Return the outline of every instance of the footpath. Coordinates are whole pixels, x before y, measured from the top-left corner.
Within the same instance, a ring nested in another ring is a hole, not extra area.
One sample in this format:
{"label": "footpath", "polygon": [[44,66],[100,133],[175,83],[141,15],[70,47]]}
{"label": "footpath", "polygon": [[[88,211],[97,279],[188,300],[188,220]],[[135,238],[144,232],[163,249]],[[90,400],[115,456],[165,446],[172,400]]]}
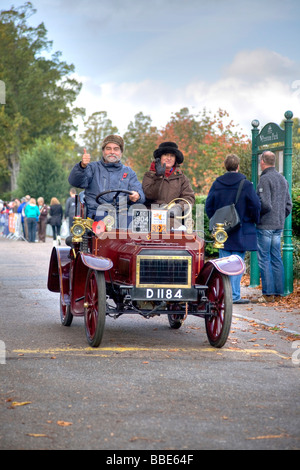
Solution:
{"label": "footpath", "polygon": [[247,286],[241,286],[241,297],[251,300],[249,304],[234,304],[233,309],[233,314],[235,317],[242,318],[251,322],[255,321],[256,323],[265,325],[267,327],[282,331],[292,336],[295,335],[299,335],[299,341],[300,339],[300,279],[294,283],[294,292],[288,296],[284,297],[281,301],[270,303],[256,303],[256,299],[261,295],[261,289]]}

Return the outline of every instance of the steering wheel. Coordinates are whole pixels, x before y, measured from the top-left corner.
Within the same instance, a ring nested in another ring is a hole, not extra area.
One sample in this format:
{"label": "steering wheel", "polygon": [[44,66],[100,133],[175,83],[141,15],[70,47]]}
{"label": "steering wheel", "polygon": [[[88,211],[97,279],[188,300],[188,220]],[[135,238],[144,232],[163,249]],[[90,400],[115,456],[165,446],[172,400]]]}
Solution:
{"label": "steering wheel", "polygon": [[110,189],[112,190],[107,190],[102,192],[97,195],[95,199],[98,204],[100,205],[102,203],[99,201],[100,197],[104,195],[112,192],[116,192],[116,194],[113,198],[113,200],[112,204],[115,204],[117,198],[119,194],[119,193],[132,194],[132,191],[127,190],[123,189]]}
{"label": "steering wheel", "polygon": [[182,201],[188,205],[188,210],[186,214],[182,216],[175,216],[176,219],[184,219],[188,217],[191,213],[192,209],[192,206],[190,202],[183,198],[175,198],[172,200],[167,204],[163,207],[169,210],[170,209],[176,204],[177,204],[177,201]]}

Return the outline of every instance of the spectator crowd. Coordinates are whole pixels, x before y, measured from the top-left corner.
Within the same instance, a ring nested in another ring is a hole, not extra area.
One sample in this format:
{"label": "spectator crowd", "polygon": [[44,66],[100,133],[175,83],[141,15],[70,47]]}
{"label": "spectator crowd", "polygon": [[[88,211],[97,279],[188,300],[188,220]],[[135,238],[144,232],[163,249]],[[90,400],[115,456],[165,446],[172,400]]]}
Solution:
{"label": "spectator crowd", "polygon": [[64,231],[63,236],[67,236],[69,231],[70,203],[66,204],[65,222],[63,216],[63,210],[61,205],[57,198],[52,198],[49,206],[45,204],[43,196],[36,199],[27,194],[20,200],[16,198],[10,201],[6,201],[0,200],[0,237],[11,238],[28,241],[30,243],[40,242],[42,243],[46,242],[47,230],[47,226],[51,226],[49,235],[53,235],[53,245],[61,244],[61,231]]}

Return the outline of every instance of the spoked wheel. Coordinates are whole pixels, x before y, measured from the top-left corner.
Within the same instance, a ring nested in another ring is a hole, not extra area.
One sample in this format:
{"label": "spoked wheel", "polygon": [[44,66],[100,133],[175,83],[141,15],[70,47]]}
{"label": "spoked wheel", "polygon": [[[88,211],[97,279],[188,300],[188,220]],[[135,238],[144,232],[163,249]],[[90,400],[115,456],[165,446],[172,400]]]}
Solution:
{"label": "spoked wheel", "polygon": [[231,285],[229,277],[215,270],[209,282],[207,293],[208,300],[213,303],[212,311],[213,315],[205,317],[206,331],[208,339],[211,345],[217,348],[223,347],[227,340],[231,326],[232,316],[232,294]]}
{"label": "spoked wheel", "polygon": [[104,273],[93,270],[89,270],[86,282],[84,306],[84,315],[85,329],[88,342],[91,347],[98,347],[101,342],[104,330],[106,314],[106,290]]}
{"label": "spoked wheel", "polygon": [[64,326],[70,326],[72,322],[73,318],[73,314],[71,312],[70,305],[65,305],[62,303],[62,299],[60,294],[60,312],[61,324]]}
{"label": "spoked wheel", "polygon": [[182,325],[183,315],[181,314],[168,314],[168,318],[170,326],[173,329],[179,329]]}

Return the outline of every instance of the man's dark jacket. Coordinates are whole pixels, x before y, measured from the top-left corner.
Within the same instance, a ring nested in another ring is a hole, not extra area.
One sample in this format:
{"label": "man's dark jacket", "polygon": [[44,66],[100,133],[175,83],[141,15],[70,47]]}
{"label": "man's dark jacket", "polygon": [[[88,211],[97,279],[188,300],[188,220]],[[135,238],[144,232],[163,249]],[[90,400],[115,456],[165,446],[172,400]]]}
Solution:
{"label": "man's dark jacket", "polygon": [[229,234],[228,238],[224,245],[224,250],[244,252],[257,250],[257,240],[255,224],[259,224],[260,214],[260,201],[255,191],[251,182],[246,179],[245,175],[237,172],[228,172],[217,178],[212,185],[206,200],[205,211],[210,219],[218,208],[234,203],[240,182],[244,178],[244,184],[236,208],[241,220],[241,227]]}
{"label": "man's dark jacket", "polygon": [[[114,163],[105,163],[102,158],[100,161],[95,161],[88,164],[86,168],[82,168],[80,163],[76,164],[70,173],[69,178],[70,185],[79,188],[85,189],[85,199],[88,211],[87,216],[93,218],[99,205],[96,201],[96,196],[101,192],[114,189],[122,189],[139,192],[140,198],[137,203],[142,204],[145,202],[145,196],[140,182],[139,182],[135,173],[131,168],[124,165],[120,162]],[[115,193],[108,193],[100,198],[100,203],[103,204],[112,203]],[[129,201],[127,201],[129,205],[134,204]]]}

